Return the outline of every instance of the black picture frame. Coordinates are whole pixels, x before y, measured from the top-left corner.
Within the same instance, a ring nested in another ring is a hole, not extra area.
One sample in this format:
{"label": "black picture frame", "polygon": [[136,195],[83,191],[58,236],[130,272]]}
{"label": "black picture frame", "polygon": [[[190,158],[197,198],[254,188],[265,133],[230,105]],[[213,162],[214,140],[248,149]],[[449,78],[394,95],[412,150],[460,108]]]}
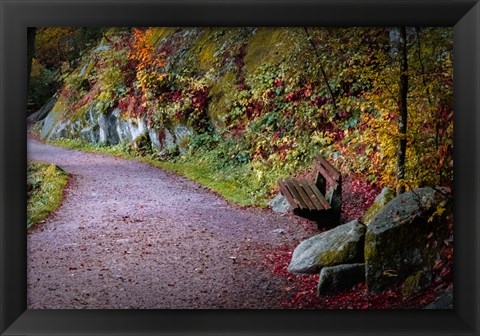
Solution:
{"label": "black picture frame", "polygon": [[[141,335],[145,334],[166,335],[318,335],[479,335],[479,209],[480,75],[480,5],[477,0],[384,0],[317,0],[281,0],[277,1],[257,0],[184,0],[170,1],[130,0],[70,1],[48,0],[0,0],[0,153],[1,157],[0,192],[0,334],[5,335]],[[64,310],[26,310],[26,63],[27,26],[53,26],[399,26],[454,26],[454,153],[455,217],[454,310],[363,311],[245,310]]]}

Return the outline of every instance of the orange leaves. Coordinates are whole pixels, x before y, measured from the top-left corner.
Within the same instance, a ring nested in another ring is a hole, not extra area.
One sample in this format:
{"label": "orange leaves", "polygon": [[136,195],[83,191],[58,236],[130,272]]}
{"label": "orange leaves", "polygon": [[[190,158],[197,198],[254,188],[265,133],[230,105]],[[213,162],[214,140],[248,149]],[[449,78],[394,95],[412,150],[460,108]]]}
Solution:
{"label": "orange leaves", "polygon": [[165,54],[163,53],[156,54],[154,46],[148,43],[148,38],[152,31],[151,27],[145,30],[139,28],[135,28],[133,32],[133,38],[132,47],[129,55],[129,59],[133,60],[138,62],[137,71],[144,70],[153,70],[162,69],[166,63],[165,58]]}
{"label": "orange leaves", "polygon": [[148,100],[155,96],[155,93],[161,86],[164,80],[168,77],[165,71],[166,60],[165,57],[165,53],[156,51],[155,46],[150,43],[150,36],[153,32],[152,28],[145,29],[135,28],[133,31],[133,36],[129,56],[129,60],[134,63],[136,75],[136,79],[140,87],[142,88],[144,97]]}

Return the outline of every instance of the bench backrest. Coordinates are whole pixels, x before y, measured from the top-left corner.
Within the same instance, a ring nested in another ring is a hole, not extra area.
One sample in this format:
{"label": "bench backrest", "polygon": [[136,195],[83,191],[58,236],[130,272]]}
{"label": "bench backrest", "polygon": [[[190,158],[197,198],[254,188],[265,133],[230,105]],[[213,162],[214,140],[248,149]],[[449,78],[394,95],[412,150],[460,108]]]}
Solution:
{"label": "bench backrest", "polygon": [[318,152],[315,157],[314,164],[317,171],[317,176],[315,182],[318,189],[324,194],[326,190],[326,181],[330,186],[330,187],[336,190],[341,188],[341,175],[339,171],[334,167],[321,155]]}

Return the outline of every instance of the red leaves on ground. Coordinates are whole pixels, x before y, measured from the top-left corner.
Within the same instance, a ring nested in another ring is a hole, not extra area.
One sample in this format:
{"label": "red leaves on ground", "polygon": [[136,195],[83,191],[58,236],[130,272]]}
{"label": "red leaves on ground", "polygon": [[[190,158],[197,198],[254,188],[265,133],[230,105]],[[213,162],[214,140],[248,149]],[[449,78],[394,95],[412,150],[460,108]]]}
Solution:
{"label": "red leaves on ground", "polygon": [[406,300],[402,295],[400,286],[377,294],[370,294],[365,283],[356,284],[352,289],[333,296],[317,296],[316,290],[319,277],[319,274],[307,275],[293,274],[287,271],[287,267],[290,261],[293,249],[288,247],[283,247],[265,255],[265,266],[270,269],[275,275],[286,278],[289,284],[283,290],[293,293],[289,300],[282,302],[283,308],[298,309],[366,309],[419,308],[423,307],[434,300],[435,296],[435,286],[430,287],[420,295]]}
{"label": "red leaves on ground", "polygon": [[273,274],[286,278],[289,284],[284,290],[294,293],[289,301],[282,302],[282,306],[285,308],[317,308],[319,303],[316,293],[316,285],[318,282],[319,275],[307,275],[293,274],[287,271],[287,268],[291,258],[293,247],[285,246],[265,255],[265,266],[272,270]]}
{"label": "red leaves on ground", "polygon": [[365,212],[372,204],[380,191],[378,187],[374,186],[358,177],[354,176],[347,176],[344,180],[342,186],[342,219],[345,224],[353,219],[362,218]]}
{"label": "red leaves on ground", "polygon": [[[408,309],[421,308],[432,302],[439,292],[452,285],[453,245],[446,241],[440,257],[433,270],[434,278],[434,283],[419,295],[408,299],[404,298],[400,286],[377,294],[370,294],[365,283],[361,283],[349,290],[333,296],[317,296],[316,290],[318,282],[319,274],[309,275],[299,275],[288,272],[287,267],[290,262],[294,246],[283,246],[267,253],[264,256],[264,264],[273,274],[287,279],[288,285],[283,289],[291,294],[290,299],[282,303],[283,308],[306,309]],[[361,180],[357,177],[347,176],[343,184],[343,193],[342,222],[346,222],[363,216],[364,212],[370,207],[379,192],[379,188]],[[453,237],[453,225],[449,226],[451,237]]]}

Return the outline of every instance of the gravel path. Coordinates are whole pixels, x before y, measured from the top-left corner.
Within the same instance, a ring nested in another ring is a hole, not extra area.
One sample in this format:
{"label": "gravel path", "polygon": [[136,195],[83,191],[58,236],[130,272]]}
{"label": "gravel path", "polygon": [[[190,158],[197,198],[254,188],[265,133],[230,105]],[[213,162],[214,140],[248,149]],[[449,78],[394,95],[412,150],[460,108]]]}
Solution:
{"label": "gravel path", "polygon": [[284,278],[275,276],[263,262],[265,253],[277,247],[295,245],[301,240],[312,235],[311,230],[300,219],[276,214],[270,211],[234,206],[194,182],[145,164],[103,155],[84,153],[43,144],[30,138],[28,145],[29,160],[54,163],[72,174],[73,178],[66,191],[64,202],[56,212],[28,233],[28,287],[27,304],[29,309],[105,308],[279,308],[281,302],[294,294],[285,290],[289,285]]}

